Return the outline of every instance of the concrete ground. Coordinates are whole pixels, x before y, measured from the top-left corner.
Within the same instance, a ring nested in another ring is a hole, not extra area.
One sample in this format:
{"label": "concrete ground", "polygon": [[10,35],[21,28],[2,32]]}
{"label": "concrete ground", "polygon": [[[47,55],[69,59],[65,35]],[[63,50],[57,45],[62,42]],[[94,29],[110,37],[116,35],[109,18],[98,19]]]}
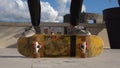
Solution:
{"label": "concrete ground", "polygon": [[40,59],[27,58],[23,56],[18,53],[16,48],[0,48],[0,68],[120,68],[120,49],[104,49],[103,53],[100,55],[96,57],[90,58],[84,58],[86,59],[78,58],[38,58]]}

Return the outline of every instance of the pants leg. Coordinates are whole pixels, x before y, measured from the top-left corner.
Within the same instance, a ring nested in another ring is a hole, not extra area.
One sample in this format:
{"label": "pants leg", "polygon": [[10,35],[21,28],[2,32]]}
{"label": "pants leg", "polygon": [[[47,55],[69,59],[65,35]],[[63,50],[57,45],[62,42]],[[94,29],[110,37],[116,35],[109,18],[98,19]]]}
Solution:
{"label": "pants leg", "polygon": [[40,0],[28,0],[28,5],[30,13],[32,25],[33,25],[36,31],[36,33],[39,33],[40,31],[39,25],[40,23],[41,13],[41,9]]}
{"label": "pants leg", "polygon": [[71,1],[70,12],[70,23],[72,26],[76,26],[79,22],[79,19],[82,7],[83,0],[73,0]]}

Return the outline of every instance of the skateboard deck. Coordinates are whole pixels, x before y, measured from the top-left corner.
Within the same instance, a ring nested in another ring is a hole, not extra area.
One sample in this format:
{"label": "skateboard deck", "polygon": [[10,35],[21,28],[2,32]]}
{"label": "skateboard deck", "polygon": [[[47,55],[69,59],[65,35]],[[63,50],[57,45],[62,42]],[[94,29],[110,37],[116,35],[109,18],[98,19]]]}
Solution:
{"label": "skateboard deck", "polygon": [[[101,54],[103,50],[103,46],[104,44],[101,38],[95,35],[92,35],[86,37],[86,36],[74,35],[48,35],[36,34],[30,37],[20,37],[17,42],[17,46],[18,44],[17,48],[20,54],[23,54],[21,55],[28,57],[32,57],[33,59],[34,55],[35,49],[33,46],[36,42],[36,44],[40,44],[39,49],[37,50],[39,55],[41,56],[39,57],[73,57],[84,58],[93,57],[97,56]],[[83,44],[84,43],[87,45],[86,49],[84,45],[84,50],[82,44]],[[84,42],[83,39],[85,39],[85,36],[86,38],[86,39]]]}

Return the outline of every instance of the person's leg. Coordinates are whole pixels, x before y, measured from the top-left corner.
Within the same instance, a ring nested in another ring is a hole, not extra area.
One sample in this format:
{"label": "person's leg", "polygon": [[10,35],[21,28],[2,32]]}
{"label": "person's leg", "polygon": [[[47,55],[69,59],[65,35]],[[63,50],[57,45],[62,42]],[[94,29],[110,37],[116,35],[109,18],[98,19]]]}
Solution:
{"label": "person's leg", "polygon": [[79,23],[79,19],[82,7],[83,0],[73,0],[71,1],[70,12],[70,24],[71,26],[75,26]]}
{"label": "person's leg", "polygon": [[90,35],[90,32],[86,30],[87,29],[83,26],[79,25],[80,21],[80,17],[79,19],[82,8],[83,0],[73,0],[71,1],[70,12],[70,27],[68,29],[67,33],[70,34],[77,34],[86,35]]}
{"label": "person's leg", "polygon": [[36,32],[36,34],[39,34],[40,32],[40,27],[39,27],[41,15],[41,9],[40,0],[28,0],[28,5],[30,13],[31,19],[32,24]]}

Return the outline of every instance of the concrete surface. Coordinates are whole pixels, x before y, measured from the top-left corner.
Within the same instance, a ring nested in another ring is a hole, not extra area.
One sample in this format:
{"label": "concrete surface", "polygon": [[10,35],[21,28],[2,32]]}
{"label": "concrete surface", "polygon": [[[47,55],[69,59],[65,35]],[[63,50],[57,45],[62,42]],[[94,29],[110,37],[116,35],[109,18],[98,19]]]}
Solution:
{"label": "concrete surface", "polygon": [[[22,36],[22,33],[26,30],[24,29],[28,27],[17,27],[13,26],[15,27],[5,26],[0,26],[0,48],[16,48],[17,47],[16,43],[17,45],[17,41],[20,36]],[[29,32],[25,32],[28,34],[29,34],[29,35],[34,33],[34,31],[30,30]]]}
{"label": "concrete surface", "polygon": [[96,57],[90,58],[84,58],[86,59],[78,58],[38,58],[40,59],[27,58],[23,56],[18,53],[16,48],[0,48],[0,68],[120,68],[120,49],[104,49],[103,53],[100,55]]}

